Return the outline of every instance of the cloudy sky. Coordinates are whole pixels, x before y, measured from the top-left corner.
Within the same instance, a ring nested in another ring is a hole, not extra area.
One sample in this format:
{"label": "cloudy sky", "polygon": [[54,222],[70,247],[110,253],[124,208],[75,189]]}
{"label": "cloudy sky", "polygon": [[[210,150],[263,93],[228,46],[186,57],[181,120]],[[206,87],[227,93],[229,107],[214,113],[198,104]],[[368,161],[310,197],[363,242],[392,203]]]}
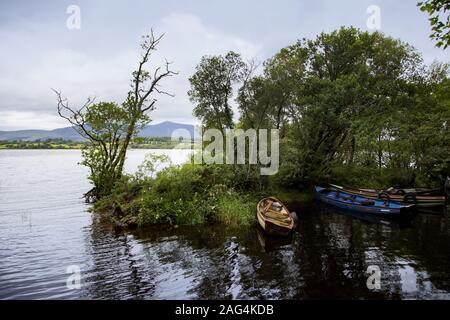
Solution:
{"label": "cloudy sky", "polygon": [[[167,120],[189,123],[193,123],[192,106],[187,97],[188,79],[203,54],[223,54],[230,50],[240,52],[246,60],[255,57],[261,62],[276,53],[279,49],[304,37],[311,38],[323,31],[331,31],[342,26],[355,26],[367,31],[368,7],[374,4],[380,8],[380,31],[414,45],[422,54],[427,63],[437,60],[449,61],[448,52],[435,48],[428,36],[430,31],[426,15],[416,7],[416,0],[397,1],[393,0],[344,0],[340,1],[326,0],[302,1],[287,0],[269,1],[262,0],[246,1],[223,0],[185,1],[178,0],[114,1],[99,0],[81,1],[0,1],[0,130],[37,129],[51,129],[66,126],[65,122],[57,117],[55,97],[50,88],[60,89],[73,106],[80,104],[89,96],[95,96],[99,100],[121,102],[129,88],[130,75],[137,65],[140,37],[152,28],[157,33],[165,33],[164,39],[153,61],[155,66],[166,58],[173,62],[173,69],[179,71],[179,75],[166,80],[163,85],[166,90],[175,94],[175,98],[165,97],[160,98],[155,112],[151,115],[155,123]],[[80,29],[69,29],[66,24],[73,11],[66,12],[71,5],[76,5],[80,10]]]}

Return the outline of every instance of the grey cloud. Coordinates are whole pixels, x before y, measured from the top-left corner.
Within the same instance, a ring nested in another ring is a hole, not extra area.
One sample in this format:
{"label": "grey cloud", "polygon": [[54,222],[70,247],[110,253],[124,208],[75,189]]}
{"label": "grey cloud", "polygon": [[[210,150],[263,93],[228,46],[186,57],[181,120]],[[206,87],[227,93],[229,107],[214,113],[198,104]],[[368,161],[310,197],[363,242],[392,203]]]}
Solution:
{"label": "grey cloud", "polygon": [[[158,32],[165,32],[165,37],[154,59],[155,65],[162,62],[164,57],[174,62],[173,68],[181,73],[165,82],[165,89],[175,94],[175,98],[161,97],[156,111],[151,116],[156,121],[168,120],[192,122],[192,106],[187,98],[188,80],[201,56],[205,54],[218,54],[233,50],[241,53],[246,58],[256,57],[261,61],[271,56],[282,47],[290,44],[303,37],[311,38],[322,31],[330,31],[343,26],[353,25],[366,30],[367,8],[371,3],[381,7],[381,31],[410,43],[423,53],[426,62],[430,64],[434,60],[448,61],[448,53],[436,48],[429,39],[429,27],[426,15],[417,8],[415,0],[399,1],[362,1],[356,0],[338,1],[236,1],[149,1],[101,1],[14,1],[0,2],[0,129],[41,128],[51,128],[64,124],[55,114],[55,101],[50,87],[61,89],[73,105],[80,104],[89,96],[95,95],[99,100],[109,100],[122,101],[128,89],[130,74],[137,64],[139,39],[151,26]],[[66,9],[69,4],[78,4],[81,9],[81,30],[71,31],[66,28]]]}

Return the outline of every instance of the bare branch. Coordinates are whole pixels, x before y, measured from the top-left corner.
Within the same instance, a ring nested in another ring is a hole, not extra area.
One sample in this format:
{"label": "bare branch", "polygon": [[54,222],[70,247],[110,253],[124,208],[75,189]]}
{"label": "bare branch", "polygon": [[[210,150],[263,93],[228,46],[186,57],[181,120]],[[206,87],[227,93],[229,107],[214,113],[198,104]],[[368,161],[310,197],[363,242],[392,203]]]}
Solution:
{"label": "bare branch", "polygon": [[[54,89],[52,89],[57,96],[57,107],[58,113],[62,118],[66,120],[85,138],[98,143],[104,145],[104,143],[101,139],[88,129],[83,115],[82,110],[88,108],[93,102],[96,98],[88,98],[84,105],[80,109],[76,111],[69,107],[67,99],[62,97],[61,92]],[[70,113],[69,117],[64,114],[64,110]]]}
{"label": "bare branch", "polygon": [[[136,134],[140,126],[144,124],[146,119],[145,113],[154,109],[157,101],[151,94],[158,94],[173,95],[161,89],[160,83],[162,79],[179,73],[170,70],[170,64],[166,59],[165,66],[158,67],[151,73],[145,68],[149,61],[151,55],[157,48],[164,35],[155,36],[152,29],[150,34],[142,37],[142,52],[137,70],[133,72],[129,91],[125,102],[116,109],[110,109],[108,104],[91,107],[95,99],[88,98],[86,102],[77,110],[70,107],[67,100],[62,96],[61,92],[53,89],[57,97],[57,109],[60,116],[65,119],[76,129],[79,134],[91,142],[90,147],[100,148],[100,155],[96,153],[86,155],[88,160],[87,164],[91,170],[91,178],[95,175],[95,186],[100,188],[98,195],[107,194],[110,190],[111,183],[121,177],[128,147],[132,139]],[[96,164],[99,156],[102,162],[99,167],[94,167],[92,163]],[[111,116],[106,112],[111,111]]]}
{"label": "bare branch", "polygon": [[156,38],[154,34],[153,29],[151,29],[150,35],[143,36],[143,41],[141,47],[144,51],[136,73],[134,78],[134,82],[135,86],[134,85],[135,100],[136,102],[140,100],[139,92],[140,88],[139,87],[142,82],[141,78],[143,70],[143,66],[147,63],[152,51],[156,50],[156,48],[159,43],[164,36],[164,33],[157,37]]}
{"label": "bare branch", "polygon": [[[170,70],[170,62],[166,61],[165,68],[165,72],[158,75],[157,72],[159,68],[155,71],[155,76],[152,81],[150,87],[142,98],[142,102],[144,102],[147,98],[153,91],[157,91],[158,93],[162,92],[161,90],[157,89],[156,88],[158,84],[163,78],[172,76],[178,74],[178,72],[173,72],[175,71]],[[171,94],[165,93],[169,95]]]}

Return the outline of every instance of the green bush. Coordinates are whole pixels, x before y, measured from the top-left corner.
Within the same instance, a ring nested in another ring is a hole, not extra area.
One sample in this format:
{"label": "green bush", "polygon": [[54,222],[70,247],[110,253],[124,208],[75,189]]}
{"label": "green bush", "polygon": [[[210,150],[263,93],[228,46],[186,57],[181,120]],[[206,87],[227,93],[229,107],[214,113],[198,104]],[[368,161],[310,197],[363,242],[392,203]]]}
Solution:
{"label": "green bush", "polygon": [[94,207],[96,211],[110,214],[114,222],[119,225],[137,225],[142,226],[156,224],[190,225],[214,222],[235,225],[247,224],[254,218],[256,201],[249,196],[244,190],[249,180],[244,169],[239,170],[233,166],[185,164],[181,166],[170,166],[157,173],[155,178],[140,175],[132,176],[125,176],[116,183],[110,196],[105,197],[99,200]]}
{"label": "green bush", "polygon": [[431,182],[424,176],[407,168],[381,168],[365,166],[349,165],[334,165],[331,170],[332,183],[341,184],[346,186],[350,186],[368,188],[387,188],[393,186],[426,186],[431,185]]}
{"label": "green bush", "polygon": [[221,223],[234,226],[241,225],[247,225],[254,221],[256,210],[255,200],[250,198],[248,195],[241,195],[233,191],[229,191],[219,196],[217,203],[217,207],[216,220]]}

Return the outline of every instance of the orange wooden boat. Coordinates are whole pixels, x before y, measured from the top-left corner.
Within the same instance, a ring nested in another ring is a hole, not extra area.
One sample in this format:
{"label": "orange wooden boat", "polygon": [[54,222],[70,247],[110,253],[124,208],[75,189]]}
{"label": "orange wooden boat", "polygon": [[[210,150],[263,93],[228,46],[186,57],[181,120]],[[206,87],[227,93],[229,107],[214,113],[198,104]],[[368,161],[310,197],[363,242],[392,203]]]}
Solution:
{"label": "orange wooden boat", "polygon": [[295,222],[293,217],[289,211],[286,207],[280,200],[275,197],[268,197],[259,201],[257,205],[257,218],[260,225],[265,232],[272,235],[278,235],[285,236],[289,234],[294,227]]}

